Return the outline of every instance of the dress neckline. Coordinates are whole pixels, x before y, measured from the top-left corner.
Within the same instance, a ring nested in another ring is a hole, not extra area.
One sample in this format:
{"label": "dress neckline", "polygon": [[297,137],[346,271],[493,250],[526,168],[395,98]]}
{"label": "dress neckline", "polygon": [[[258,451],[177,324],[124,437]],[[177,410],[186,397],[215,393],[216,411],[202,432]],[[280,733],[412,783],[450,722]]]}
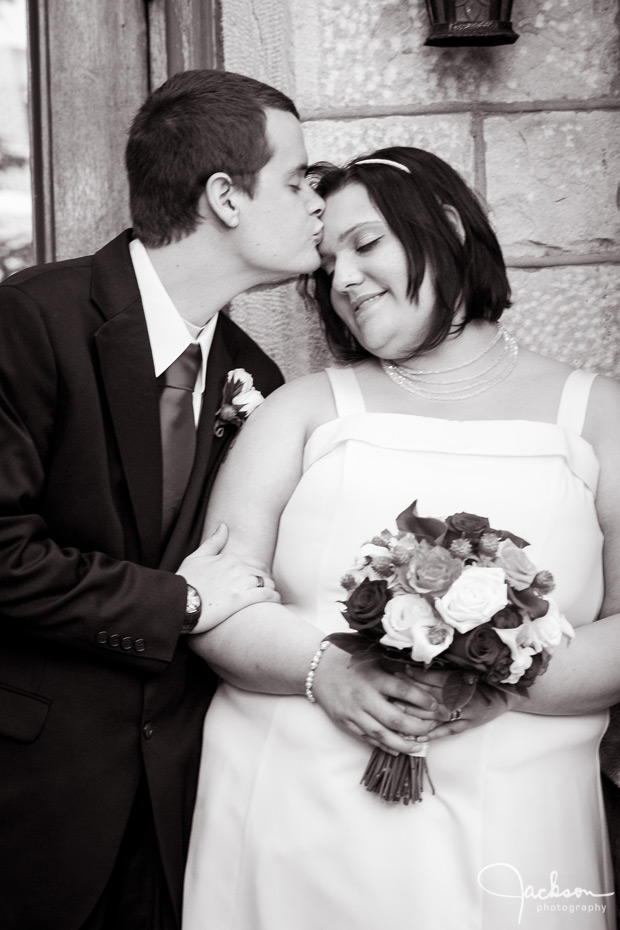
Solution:
{"label": "dress neckline", "polygon": [[330,382],[337,413],[336,420],[351,415],[380,416],[399,416],[418,420],[471,425],[482,423],[487,424],[538,423],[567,430],[581,437],[592,383],[597,376],[595,372],[579,369],[575,369],[569,372],[562,387],[555,421],[537,420],[522,417],[512,418],[452,418],[386,411],[368,411],[356,371],[352,365],[344,368],[326,368],[325,373]]}

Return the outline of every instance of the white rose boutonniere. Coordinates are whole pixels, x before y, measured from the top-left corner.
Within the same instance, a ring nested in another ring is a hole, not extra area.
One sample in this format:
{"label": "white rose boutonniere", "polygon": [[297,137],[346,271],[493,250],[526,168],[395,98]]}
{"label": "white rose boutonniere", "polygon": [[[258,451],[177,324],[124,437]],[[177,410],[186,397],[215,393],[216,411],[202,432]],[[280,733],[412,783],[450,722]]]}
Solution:
{"label": "white rose boutonniere", "polygon": [[228,372],[222,395],[221,407],[217,410],[214,429],[214,433],[217,437],[221,437],[227,424],[240,427],[244,421],[265,399],[261,393],[254,388],[252,376],[241,367]]}

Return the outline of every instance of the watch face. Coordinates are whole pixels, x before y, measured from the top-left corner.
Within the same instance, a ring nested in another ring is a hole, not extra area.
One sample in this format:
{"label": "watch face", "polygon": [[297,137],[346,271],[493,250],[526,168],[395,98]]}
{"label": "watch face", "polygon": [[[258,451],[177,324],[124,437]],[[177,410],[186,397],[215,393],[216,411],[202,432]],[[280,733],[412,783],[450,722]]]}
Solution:
{"label": "watch face", "polygon": [[188,586],[186,606],[186,613],[192,616],[200,613],[201,607],[201,601],[200,596],[193,586]]}

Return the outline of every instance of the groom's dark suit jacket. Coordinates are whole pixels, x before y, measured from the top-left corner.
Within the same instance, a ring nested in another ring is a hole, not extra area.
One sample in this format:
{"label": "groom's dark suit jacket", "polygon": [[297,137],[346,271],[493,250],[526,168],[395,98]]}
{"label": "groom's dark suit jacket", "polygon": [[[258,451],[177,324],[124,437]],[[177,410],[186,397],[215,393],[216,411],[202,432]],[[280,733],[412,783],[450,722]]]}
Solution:
{"label": "groom's dark suit jacket", "polygon": [[128,250],[128,231],[92,256],[26,270],[0,285],[0,926],[5,930],[70,930],[85,921],[109,877],[139,782],[146,773],[166,875],[178,910],[198,767],[202,720],[214,687],[213,675],[178,636],[185,609],[186,584],[174,571],[199,541],[207,499],[216,471],[235,432],[230,426],[221,440],[213,436],[214,421],[227,371],[242,367],[252,374],[257,388],[266,395],[283,381],[277,368],[251,339],[221,313],[209,357],[206,389],[198,432],[196,460],[178,522],[165,549],[161,550],[161,470],[159,396],[141,301]]}

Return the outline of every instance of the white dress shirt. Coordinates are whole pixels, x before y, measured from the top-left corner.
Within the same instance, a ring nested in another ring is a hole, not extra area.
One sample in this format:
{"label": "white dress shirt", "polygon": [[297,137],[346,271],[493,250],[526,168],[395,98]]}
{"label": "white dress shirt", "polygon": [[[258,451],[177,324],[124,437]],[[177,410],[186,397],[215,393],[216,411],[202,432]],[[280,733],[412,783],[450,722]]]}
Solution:
{"label": "white dress shirt", "polygon": [[206,366],[216,324],[218,313],[213,316],[204,327],[200,328],[182,318],[164,287],[155,270],[144,245],[136,238],[129,243],[130,255],[136,276],[144,310],[153,360],[155,376],[159,377],[185,350],[192,343],[200,345],[202,353],[202,365],[199,369],[193,394],[194,423],[198,424],[206,380]]}

